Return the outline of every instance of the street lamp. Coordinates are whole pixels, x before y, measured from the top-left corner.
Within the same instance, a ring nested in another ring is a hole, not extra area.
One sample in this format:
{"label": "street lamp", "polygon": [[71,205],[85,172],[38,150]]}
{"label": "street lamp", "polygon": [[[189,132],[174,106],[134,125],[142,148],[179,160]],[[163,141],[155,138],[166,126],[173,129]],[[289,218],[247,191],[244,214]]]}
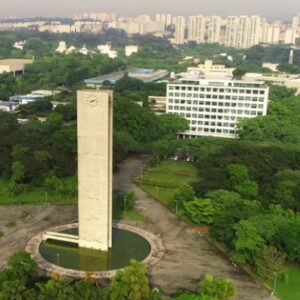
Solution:
{"label": "street lamp", "polygon": [[275,275],[274,280],[274,285],[273,289],[275,294],[276,294],[276,290],[277,278],[277,272],[274,272],[274,277]]}
{"label": "street lamp", "polygon": [[60,262],[59,257],[60,259],[59,253],[57,253],[57,265],[60,266]]}
{"label": "street lamp", "polygon": [[126,206],[126,202],[127,198],[126,200],[126,195],[124,195],[124,207],[123,216],[125,220]]}

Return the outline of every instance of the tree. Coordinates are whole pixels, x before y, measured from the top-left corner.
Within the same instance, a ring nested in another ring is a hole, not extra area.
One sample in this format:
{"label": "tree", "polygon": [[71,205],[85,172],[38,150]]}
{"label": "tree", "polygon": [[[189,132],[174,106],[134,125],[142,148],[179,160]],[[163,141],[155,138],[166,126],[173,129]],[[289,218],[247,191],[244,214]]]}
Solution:
{"label": "tree", "polygon": [[258,186],[256,182],[252,181],[249,179],[248,170],[246,166],[239,164],[231,164],[227,166],[227,172],[233,188],[243,197],[252,199],[256,197],[258,193]]}
{"label": "tree", "polygon": [[263,280],[269,280],[271,279],[278,274],[283,267],[284,265],[285,259],[285,255],[279,251],[274,247],[270,246],[272,247],[266,247],[262,250],[261,255],[257,257],[255,262],[257,273]]}
{"label": "tree", "polygon": [[184,202],[183,206],[185,211],[186,216],[195,224],[199,225],[206,224],[211,224],[213,221],[215,209],[211,199],[197,199],[188,202]]}
{"label": "tree", "polygon": [[188,202],[194,200],[195,196],[195,193],[192,187],[193,186],[187,185],[189,184],[185,184],[181,186],[177,189],[170,204],[171,206],[175,207],[175,205],[178,205],[178,207],[183,206],[184,201],[185,202]]}
{"label": "tree", "polygon": [[214,276],[210,275],[206,275],[199,285],[201,294],[208,296],[216,297],[217,299],[222,300],[227,300],[231,299],[236,296],[236,289],[234,285],[225,278],[219,277],[221,278],[215,278]]}
{"label": "tree", "polygon": [[116,276],[114,277],[110,286],[110,300],[127,300],[129,299],[134,300],[144,300],[148,299],[151,293],[149,286],[148,279],[145,267],[143,264],[131,259],[130,266],[122,270],[118,271]]}
{"label": "tree", "polygon": [[132,192],[124,192],[121,196],[121,197],[120,201],[122,201],[123,207],[126,211],[133,209],[135,206],[135,202],[136,204],[137,197],[134,191],[130,191]]}
{"label": "tree", "polygon": [[177,300],[219,300],[216,297],[205,295],[194,294],[185,292],[183,293],[172,298],[172,299]]}
{"label": "tree", "polygon": [[235,229],[236,239],[234,243],[235,249],[233,256],[236,261],[243,263],[247,263],[254,264],[256,259],[261,253],[265,245],[264,239],[260,236],[255,227],[252,223],[247,220],[242,220],[234,226]]}
{"label": "tree", "polygon": [[10,257],[7,264],[8,264],[9,277],[15,279],[21,280],[25,285],[31,284],[37,279],[38,275],[38,270],[37,265],[35,261],[31,259],[30,254],[26,252],[17,252]]}

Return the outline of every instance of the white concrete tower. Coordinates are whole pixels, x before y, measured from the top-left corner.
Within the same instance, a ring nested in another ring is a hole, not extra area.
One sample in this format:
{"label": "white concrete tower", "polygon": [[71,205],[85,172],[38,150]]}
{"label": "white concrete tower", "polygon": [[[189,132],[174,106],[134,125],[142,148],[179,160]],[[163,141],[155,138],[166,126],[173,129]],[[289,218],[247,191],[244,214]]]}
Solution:
{"label": "white concrete tower", "polygon": [[78,179],[79,201],[79,247],[107,251],[112,245],[112,120],[113,98],[112,91],[88,90],[78,91],[77,99],[78,129]]}

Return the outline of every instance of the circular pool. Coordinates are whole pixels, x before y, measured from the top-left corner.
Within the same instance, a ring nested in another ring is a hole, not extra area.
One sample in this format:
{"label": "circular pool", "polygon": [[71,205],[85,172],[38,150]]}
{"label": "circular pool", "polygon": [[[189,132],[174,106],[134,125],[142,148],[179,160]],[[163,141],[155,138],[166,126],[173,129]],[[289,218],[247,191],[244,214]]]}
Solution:
{"label": "circular pool", "polygon": [[[41,256],[51,263],[64,268],[90,272],[113,270],[123,268],[129,265],[131,259],[142,261],[148,256],[151,250],[151,246],[146,239],[139,235],[129,231],[117,228],[113,228],[112,233],[112,248],[107,252],[80,248],[75,244],[55,241],[51,240],[43,241],[40,245],[40,252]],[[63,233],[78,235],[78,229],[74,228],[63,232]]]}

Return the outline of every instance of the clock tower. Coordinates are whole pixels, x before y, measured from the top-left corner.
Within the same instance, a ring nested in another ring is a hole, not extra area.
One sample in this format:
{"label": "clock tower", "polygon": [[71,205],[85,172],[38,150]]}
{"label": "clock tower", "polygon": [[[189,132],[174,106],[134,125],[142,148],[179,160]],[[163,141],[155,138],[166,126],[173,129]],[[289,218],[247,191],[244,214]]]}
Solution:
{"label": "clock tower", "polygon": [[78,91],[77,100],[78,140],[78,180],[79,222],[79,245],[80,247],[106,251],[112,246],[112,148],[112,121],[113,97],[111,91],[95,90],[85,90],[83,91]]}

